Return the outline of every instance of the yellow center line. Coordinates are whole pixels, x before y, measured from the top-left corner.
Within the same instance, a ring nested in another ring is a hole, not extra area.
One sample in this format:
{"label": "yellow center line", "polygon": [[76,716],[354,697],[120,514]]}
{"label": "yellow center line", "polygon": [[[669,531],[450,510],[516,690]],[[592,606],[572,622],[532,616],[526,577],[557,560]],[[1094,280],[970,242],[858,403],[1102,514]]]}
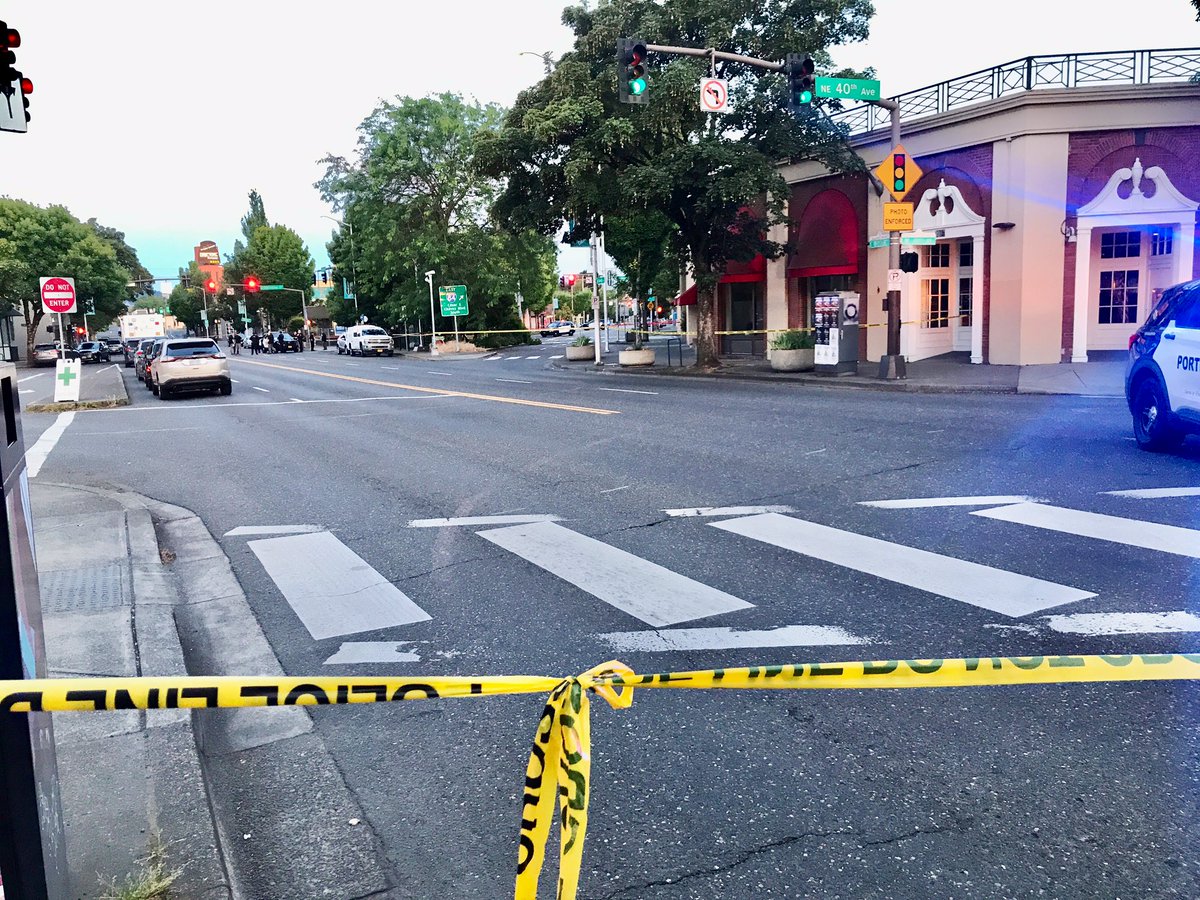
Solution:
{"label": "yellow center line", "polygon": [[496,395],[433,388],[308,369],[243,359],[238,363],[277,369],[364,384],[393,388],[434,395],[465,398],[508,404],[564,411],[601,415],[621,414],[619,410],[614,410],[523,399]]}

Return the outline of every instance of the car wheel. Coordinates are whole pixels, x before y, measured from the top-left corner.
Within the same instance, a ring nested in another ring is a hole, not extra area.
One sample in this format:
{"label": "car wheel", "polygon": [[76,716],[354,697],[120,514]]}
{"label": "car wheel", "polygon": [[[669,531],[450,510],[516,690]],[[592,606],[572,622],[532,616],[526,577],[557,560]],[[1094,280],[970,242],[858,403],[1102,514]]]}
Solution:
{"label": "car wheel", "polygon": [[394,357],[394,350],[388,350],[390,351],[386,351],[386,355],[390,358],[390,357]]}
{"label": "car wheel", "polygon": [[225,396],[230,396],[232,392],[232,382],[227,380],[221,383],[219,390],[220,395]]}
{"label": "car wheel", "polygon": [[1140,448],[1152,452],[1159,452],[1176,448],[1183,442],[1184,434],[1170,426],[1168,419],[1170,410],[1163,389],[1156,378],[1146,377],[1139,384],[1135,391],[1133,407],[1133,427],[1135,439]]}
{"label": "car wheel", "polygon": [[168,399],[171,393],[169,386],[164,386],[158,383],[156,392],[159,397],[159,399],[164,401]]}
{"label": "car wheel", "polygon": [[159,393],[159,388],[156,382],[150,379],[147,379],[147,385],[153,394],[158,395]]}

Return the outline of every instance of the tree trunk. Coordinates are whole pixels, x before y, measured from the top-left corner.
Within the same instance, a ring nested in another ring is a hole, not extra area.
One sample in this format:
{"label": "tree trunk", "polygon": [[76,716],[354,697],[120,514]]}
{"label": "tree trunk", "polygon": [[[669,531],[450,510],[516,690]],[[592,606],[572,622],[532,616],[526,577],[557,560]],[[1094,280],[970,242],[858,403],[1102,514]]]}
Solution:
{"label": "tree trunk", "polygon": [[695,365],[699,368],[714,368],[719,366],[717,337],[715,333],[716,315],[715,303],[716,284],[707,284],[707,279],[698,282],[696,310],[697,315],[696,342],[697,359]]}
{"label": "tree trunk", "polygon": [[24,305],[24,312],[27,325],[26,332],[26,362],[31,364],[33,357],[33,348],[37,342],[37,331],[43,321],[45,314],[39,311],[35,304],[27,302]]}

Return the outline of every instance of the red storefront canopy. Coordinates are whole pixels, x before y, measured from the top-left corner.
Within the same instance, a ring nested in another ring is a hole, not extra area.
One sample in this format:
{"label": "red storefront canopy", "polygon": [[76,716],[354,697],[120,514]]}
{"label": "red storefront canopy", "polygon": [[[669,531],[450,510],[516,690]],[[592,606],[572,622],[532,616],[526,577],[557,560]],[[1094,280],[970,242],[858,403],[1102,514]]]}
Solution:
{"label": "red storefront canopy", "polygon": [[856,216],[850,200],[840,191],[829,189],[814,195],[805,208],[795,235],[795,249],[788,261],[787,274],[788,278],[826,275],[853,274],[858,273],[859,243],[860,239]]}

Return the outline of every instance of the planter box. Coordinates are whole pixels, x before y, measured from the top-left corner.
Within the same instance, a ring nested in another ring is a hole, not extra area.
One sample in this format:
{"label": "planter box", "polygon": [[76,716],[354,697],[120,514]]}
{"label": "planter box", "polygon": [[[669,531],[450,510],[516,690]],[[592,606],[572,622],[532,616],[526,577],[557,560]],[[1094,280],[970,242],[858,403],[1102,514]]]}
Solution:
{"label": "planter box", "polygon": [[815,352],[813,348],[807,349],[775,349],[771,351],[770,361],[772,369],[776,371],[787,372],[808,371],[813,369]]}
{"label": "planter box", "polygon": [[619,350],[619,364],[622,366],[652,366],[655,362],[655,349],[644,349],[639,350],[635,349],[623,350]]}
{"label": "planter box", "polygon": [[568,361],[593,361],[595,358],[595,345],[577,346],[568,345],[565,349],[565,356]]}

